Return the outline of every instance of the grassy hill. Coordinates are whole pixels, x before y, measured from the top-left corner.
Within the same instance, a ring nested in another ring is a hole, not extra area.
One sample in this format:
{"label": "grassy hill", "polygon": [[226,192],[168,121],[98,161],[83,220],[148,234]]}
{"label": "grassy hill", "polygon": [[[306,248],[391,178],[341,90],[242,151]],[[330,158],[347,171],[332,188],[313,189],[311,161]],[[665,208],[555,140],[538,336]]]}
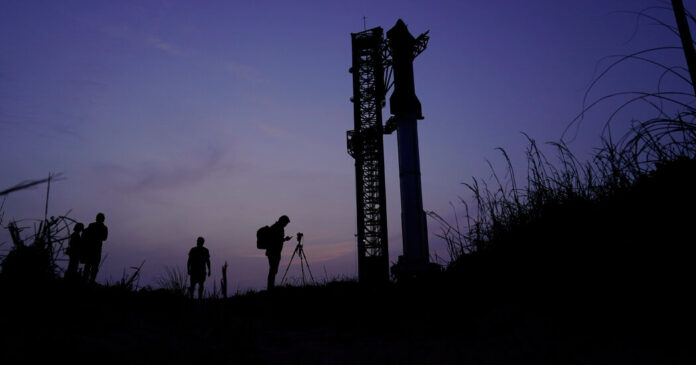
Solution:
{"label": "grassy hill", "polygon": [[512,225],[490,239],[482,249],[459,257],[444,273],[416,282],[391,284],[380,287],[364,287],[353,281],[338,281],[310,287],[282,287],[274,292],[246,293],[229,298],[192,301],[172,291],[75,285],[56,279],[29,287],[14,287],[3,281],[0,324],[3,364],[37,360],[95,360],[101,362],[162,362],[335,364],[396,363],[690,363],[694,356],[692,336],[685,336],[694,326],[694,301],[689,294],[693,287],[694,267],[693,211],[696,201],[696,159],[677,159],[600,199],[563,200],[549,205],[522,224]]}
{"label": "grassy hill", "polygon": [[[32,265],[18,265],[20,271],[4,270],[0,276],[0,360],[3,364],[46,360],[145,363],[182,362],[292,364],[555,363],[694,363],[693,329],[696,324],[692,295],[695,251],[692,225],[696,217],[696,168],[694,127],[674,120],[667,133],[650,133],[657,124],[643,124],[621,148],[609,144],[592,163],[580,164],[560,145],[562,169],[548,164],[531,143],[528,186],[522,189],[488,191],[473,184],[478,212],[464,231],[451,231],[454,226],[441,219],[453,258],[445,271],[419,280],[368,287],[349,280],[304,287],[281,287],[272,292],[251,292],[224,299],[190,300],[175,290],[145,288],[136,291],[126,282],[105,286],[66,282],[49,269],[45,255],[33,249],[22,254]],[[673,142],[653,144],[636,152],[630,146],[645,146],[645,141],[665,140]]]}

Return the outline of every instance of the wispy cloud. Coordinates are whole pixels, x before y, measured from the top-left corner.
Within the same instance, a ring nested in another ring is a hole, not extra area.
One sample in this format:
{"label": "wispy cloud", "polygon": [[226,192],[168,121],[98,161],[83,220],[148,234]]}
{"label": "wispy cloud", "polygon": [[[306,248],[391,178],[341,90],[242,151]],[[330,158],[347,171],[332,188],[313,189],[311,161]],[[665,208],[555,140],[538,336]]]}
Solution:
{"label": "wispy cloud", "polygon": [[149,30],[141,27],[131,25],[127,23],[99,22],[90,17],[82,16],[84,17],[74,17],[75,20],[102,33],[111,38],[115,39],[124,40],[130,43],[135,44],[143,45],[147,47],[157,49],[170,55],[179,57],[191,55],[195,53],[194,49],[184,47],[168,39],[165,39],[160,36],[153,33]]}
{"label": "wispy cloud", "polygon": [[262,73],[256,68],[252,66],[235,62],[226,62],[226,69],[233,74],[236,78],[256,84],[258,84],[266,82],[266,79]]}
{"label": "wispy cloud", "polygon": [[145,43],[152,47],[162,51],[170,55],[175,56],[183,56],[189,53],[185,49],[169,41],[165,41],[158,37],[153,35],[146,35],[145,38]]}
{"label": "wispy cloud", "polygon": [[126,166],[122,164],[110,163],[100,164],[94,168],[95,172],[119,188],[129,192],[138,192],[158,190],[168,190],[182,188],[194,185],[217,174],[229,174],[232,170],[232,165],[226,161],[224,152],[217,148],[211,147],[202,152],[200,152],[188,161],[175,160],[163,162],[146,161]]}
{"label": "wispy cloud", "polygon": [[262,131],[268,135],[278,138],[291,140],[296,139],[296,136],[289,131],[281,128],[259,119],[254,120],[254,122],[257,127]]}

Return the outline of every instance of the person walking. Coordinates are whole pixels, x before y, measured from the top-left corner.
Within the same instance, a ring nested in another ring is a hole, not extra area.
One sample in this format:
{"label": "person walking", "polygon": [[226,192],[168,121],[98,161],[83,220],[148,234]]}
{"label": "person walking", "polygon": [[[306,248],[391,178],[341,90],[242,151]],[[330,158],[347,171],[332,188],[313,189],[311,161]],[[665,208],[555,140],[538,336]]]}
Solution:
{"label": "person walking", "polygon": [[101,259],[103,242],[108,238],[108,227],[104,224],[105,218],[104,213],[98,213],[95,222],[89,224],[82,236],[85,250],[84,255],[85,266],[83,267],[85,277],[86,277],[89,283],[94,283],[99,270]]}
{"label": "person walking", "polygon": [[202,300],[204,288],[204,283],[206,276],[206,267],[207,269],[207,276],[211,275],[210,253],[208,249],[202,246],[205,241],[203,237],[197,237],[197,245],[189,251],[187,265],[187,272],[190,277],[189,295],[192,300],[194,296],[194,288],[197,283],[198,285],[198,298]]}

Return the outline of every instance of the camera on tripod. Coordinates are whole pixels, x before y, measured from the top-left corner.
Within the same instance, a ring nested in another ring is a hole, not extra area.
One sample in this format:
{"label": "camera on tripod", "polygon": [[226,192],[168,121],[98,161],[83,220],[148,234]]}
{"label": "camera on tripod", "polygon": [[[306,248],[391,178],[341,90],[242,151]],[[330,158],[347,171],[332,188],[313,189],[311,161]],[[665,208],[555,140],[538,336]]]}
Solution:
{"label": "camera on tripod", "polygon": [[302,274],[302,282],[304,286],[306,284],[305,271],[305,266],[310,278],[312,282],[315,282],[305,253],[301,241],[303,237],[303,233],[299,231],[296,235],[297,239],[297,244],[289,261],[282,279],[281,280],[281,284],[285,282],[286,276],[294,258],[297,255],[300,261],[300,267]]}

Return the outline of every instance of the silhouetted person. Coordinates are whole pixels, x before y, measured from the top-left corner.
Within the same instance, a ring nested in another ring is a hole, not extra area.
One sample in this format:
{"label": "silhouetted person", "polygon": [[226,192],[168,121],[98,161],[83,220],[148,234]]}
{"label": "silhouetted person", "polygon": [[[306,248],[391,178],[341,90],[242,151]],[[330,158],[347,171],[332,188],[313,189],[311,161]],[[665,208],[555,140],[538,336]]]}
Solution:
{"label": "silhouetted person", "polygon": [[98,272],[101,259],[103,242],[108,238],[108,228],[104,224],[105,217],[103,213],[98,213],[96,217],[96,222],[90,223],[83,233],[84,257],[85,265],[83,269],[86,278],[90,283],[94,283]]}
{"label": "silhouetted person", "polygon": [[66,252],[69,257],[69,261],[65,276],[66,279],[72,280],[76,278],[78,273],[78,268],[79,264],[82,259],[84,248],[83,241],[81,234],[84,228],[83,224],[78,222],[74,225],[74,229],[72,234],[71,234],[69,243]]}
{"label": "silhouetted person", "polygon": [[278,271],[279,264],[281,259],[281,253],[284,242],[289,240],[293,237],[285,236],[284,229],[291,220],[285,215],[283,215],[270,227],[270,231],[268,235],[268,242],[266,252],[266,256],[268,257],[269,265],[269,272],[267,280],[267,289],[270,290],[274,288],[275,284],[275,277]]}
{"label": "silhouetted person", "polygon": [[198,285],[198,298],[202,300],[204,287],[204,283],[206,276],[206,267],[207,269],[207,276],[211,276],[210,259],[210,255],[208,249],[203,246],[205,239],[202,237],[197,237],[197,246],[191,249],[188,255],[187,268],[187,272],[190,277],[190,282],[189,295],[192,300],[193,298],[194,288],[197,283]]}

